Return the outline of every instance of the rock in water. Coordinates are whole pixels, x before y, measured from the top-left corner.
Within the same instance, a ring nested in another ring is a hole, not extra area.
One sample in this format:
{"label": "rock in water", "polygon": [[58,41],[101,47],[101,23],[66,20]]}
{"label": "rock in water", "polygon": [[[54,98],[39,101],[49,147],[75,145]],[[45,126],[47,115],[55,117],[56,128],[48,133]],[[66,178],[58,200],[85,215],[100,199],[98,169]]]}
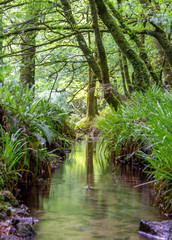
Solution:
{"label": "rock in water", "polygon": [[93,189],[93,187],[91,186],[86,185],[84,188],[87,189]]}
{"label": "rock in water", "polygon": [[139,233],[142,234],[146,235],[147,239],[171,240],[172,240],[172,220],[166,220],[161,222],[149,221],[145,220],[141,220],[139,229]]}
{"label": "rock in water", "polygon": [[21,238],[22,239],[29,239],[33,238],[36,234],[32,226],[33,225],[31,225],[28,223],[21,223],[21,222],[17,224],[18,234]]}

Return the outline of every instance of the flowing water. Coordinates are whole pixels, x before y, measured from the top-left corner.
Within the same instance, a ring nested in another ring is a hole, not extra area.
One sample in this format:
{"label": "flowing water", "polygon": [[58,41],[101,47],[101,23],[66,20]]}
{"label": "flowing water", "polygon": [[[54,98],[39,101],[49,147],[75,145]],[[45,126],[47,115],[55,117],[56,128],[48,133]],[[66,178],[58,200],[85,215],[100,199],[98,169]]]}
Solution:
{"label": "flowing water", "polygon": [[162,220],[157,210],[151,206],[151,188],[147,185],[137,188],[133,187],[143,182],[140,176],[141,170],[126,168],[112,174],[109,168],[102,164],[104,160],[101,154],[96,154],[93,142],[87,141],[88,142],[76,143],[73,150],[68,156],[65,164],[54,172],[51,182],[45,182],[36,187],[32,187],[25,196],[25,202],[30,207],[32,216],[39,219],[35,229],[37,233],[35,240],[91,240],[95,239],[122,240],[142,240],[138,233],[139,224],[141,219],[154,220]]}

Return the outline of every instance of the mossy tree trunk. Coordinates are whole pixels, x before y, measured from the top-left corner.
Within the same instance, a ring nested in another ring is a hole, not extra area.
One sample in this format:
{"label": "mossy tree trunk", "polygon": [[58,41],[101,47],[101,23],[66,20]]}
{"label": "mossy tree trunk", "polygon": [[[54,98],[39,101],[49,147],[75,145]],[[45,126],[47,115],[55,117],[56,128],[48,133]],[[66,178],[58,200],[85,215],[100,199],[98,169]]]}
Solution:
{"label": "mossy tree trunk", "polygon": [[126,84],[124,71],[124,67],[123,62],[122,55],[119,51],[119,63],[121,74],[123,86],[124,92],[127,97],[129,95],[127,89]]}
{"label": "mossy tree trunk", "polygon": [[[155,30],[153,31],[148,31],[150,30],[143,31],[144,34],[148,34],[156,38],[156,46],[158,50],[160,57],[160,63],[162,67],[162,69],[164,70],[160,70],[160,75],[159,80],[160,78],[160,82],[162,85],[162,71],[164,72],[164,75],[166,83],[172,86],[172,45],[170,41],[170,39],[165,32],[161,23],[160,24],[156,24],[153,22],[149,22],[154,26]],[[140,2],[144,10],[149,10],[151,7],[153,13],[156,15],[159,11],[160,13],[160,4],[157,2],[156,1],[152,2],[152,6],[151,3],[151,1],[147,0],[140,0]],[[171,27],[172,29],[172,25],[171,23]],[[144,29],[146,26],[145,24]]]}
{"label": "mossy tree trunk", "polygon": [[123,64],[124,70],[125,78],[127,85],[129,93],[132,93],[132,83],[131,82],[129,73],[127,60],[125,56],[123,54]]}
{"label": "mossy tree trunk", "polygon": [[[109,1],[107,1],[109,7],[114,15],[117,19],[123,29],[127,32],[130,37],[130,39],[134,41],[136,44],[139,50],[139,55],[140,57],[144,62],[151,75],[152,79],[159,85],[160,84],[160,80],[158,75],[157,74],[150,61],[148,55],[144,46],[144,42],[141,40],[139,38],[136,33],[132,31],[132,30],[128,25],[127,27],[126,23],[121,15],[116,9],[113,4]],[[143,39],[143,34],[142,37]]]}
{"label": "mossy tree trunk", "polygon": [[162,69],[160,71],[160,78],[162,82],[162,71],[164,75],[165,83],[166,83],[172,87],[172,69],[169,63],[168,59],[167,59],[165,54],[164,51],[161,46],[157,40],[154,40],[157,42],[155,42],[158,52],[160,60],[159,61],[160,66],[161,64]]}
{"label": "mossy tree trunk", "polygon": [[71,26],[74,32],[75,31],[77,33],[76,36],[77,41],[80,48],[84,54],[85,57],[89,65],[93,70],[97,77],[100,82],[101,82],[101,73],[100,68],[95,60],[92,52],[87,45],[87,44],[84,37],[78,30],[76,22],[73,16],[73,15],[70,4],[68,0],[60,0],[62,5],[62,7],[64,11],[64,13],[68,22]]}
{"label": "mossy tree trunk", "polygon": [[144,62],[137,54],[133,49],[124,35],[122,31],[118,25],[116,21],[107,8],[103,0],[95,0],[98,9],[98,13],[100,17],[104,23],[107,27],[112,36],[122,52],[128,59],[131,63],[133,67],[135,74],[135,85],[136,90],[146,90],[150,83],[149,80],[149,72]]}
{"label": "mossy tree trunk", "polygon": [[148,34],[156,38],[163,49],[166,55],[171,66],[172,68],[172,44],[164,30],[163,30],[161,26],[155,25],[157,24],[152,23],[152,24],[155,28],[155,31],[146,31],[143,33]]}
{"label": "mossy tree trunk", "polygon": [[[74,19],[70,4],[68,0],[60,0],[67,20],[71,26],[74,32],[75,30],[76,34],[76,38],[80,48],[84,54],[85,57],[89,65],[95,74],[99,81],[99,82],[103,84],[104,95],[105,99],[109,105],[111,105],[116,109],[117,109],[118,101],[117,97],[115,96],[112,90],[112,86],[111,85],[107,80],[108,70],[107,72],[105,68],[108,66],[103,66],[103,69],[101,69],[102,63],[99,66],[94,57],[92,52],[89,48],[86,42],[84,37],[77,29],[77,25],[75,19]],[[97,50],[100,51],[100,49]],[[100,62],[102,61],[101,59]]]}
{"label": "mossy tree trunk", "polygon": [[[86,115],[87,121],[90,121],[95,118],[96,114],[96,99],[95,95],[96,85],[97,78],[93,71],[91,67],[89,67],[89,71],[88,75],[89,79],[87,91],[87,102]],[[92,42],[91,41],[91,36],[89,32],[88,35],[88,43],[90,48]],[[94,55],[95,60],[98,61],[98,55],[97,50],[96,48]],[[87,13],[87,23],[89,23],[89,8],[88,6]]]}
{"label": "mossy tree trunk", "polygon": [[[3,42],[1,38],[0,40],[0,83],[2,83],[3,85],[4,79],[4,75],[3,70],[4,72],[3,60],[2,55],[3,57],[3,51],[2,53],[3,49],[2,51],[3,46]],[[3,19],[3,13],[0,9],[0,32],[4,31],[3,30],[3,21],[2,23]]]}
{"label": "mossy tree trunk", "polygon": [[89,81],[87,93],[87,118],[89,121],[93,119],[95,117],[96,113],[96,108],[95,110],[96,105],[95,100],[95,93],[96,83],[96,79],[97,79],[95,74],[93,72],[91,68],[89,66]]}
{"label": "mossy tree trunk", "polygon": [[95,0],[89,0],[90,5],[93,24],[94,34],[95,32],[95,38],[99,55],[99,59],[102,77],[103,86],[104,92],[104,96],[105,100],[117,110],[118,109],[118,105],[121,99],[118,93],[114,87],[110,82],[109,75],[109,69],[108,65],[107,60],[105,49],[102,40],[102,36],[100,32],[98,22],[97,11],[96,7]]}
{"label": "mossy tree trunk", "polygon": [[[130,80],[130,76],[129,73],[127,60],[124,54],[119,53],[119,58],[121,55],[121,63],[120,61],[121,67],[120,65],[121,70],[122,80],[123,80],[124,92],[126,96],[129,96],[129,93],[133,92],[132,91],[132,84]],[[121,10],[122,10],[122,0],[117,0],[118,5],[118,9]],[[109,5],[109,6],[112,12],[114,12],[114,8],[116,10],[113,5],[109,2],[108,1]],[[117,21],[121,20],[124,24],[124,22],[121,16],[119,17],[121,18]],[[117,14],[120,15],[119,13]],[[127,84],[127,89],[126,87]],[[127,90],[128,87],[128,92]]]}
{"label": "mossy tree trunk", "polygon": [[[33,31],[29,32],[23,32],[23,34],[21,36],[22,41],[21,46],[21,62],[22,64],[20,70],[20,81],[26,84],[30,84],[29,85],[31,88],[35,83],[35,68],[36,48],[36,31]],[[29,2],[27,14],[26,19],[32,27],[33,26],[37,23],[38,14],[40,13],[41,5],[40,1],[36,0],[30,0]]]}
{"label": "mossy tree trunk", "polygon": [[21,65],[22,63],[20,70],[20,81],[26,84],[30,84],[29,85],[31,88],[35,83],[35,51],[36,53],[35,43],[36,33],[34,32],[30,32],[28,33],[24,33],[22,37],[22,40],[23,42],[21,46]]}
{"label": "mossy tree trunk", "polygon": [[[168,59],[169,63],[171,66],[172,68],[172,44],[170,39],[166,33],[161,23],[159,24],[157,24],[153,21],[148,22],[153,26],[155,30],[146,30],[142,31],[142,34],[147,34],[156,38],[159,43],[163,49]],[[154,7],[150,5],[151,3],[151,1],[149,0],[140,0],[140,4],[141,3],[143,8],[145,9],[152,8],[152,13],[153,11],[155,15],[156,14],[160,11],[160,6],[159,2],[153,1],[154,5]],[[172,27],[172,23],[171,22],[170,31],[171,32]]]}

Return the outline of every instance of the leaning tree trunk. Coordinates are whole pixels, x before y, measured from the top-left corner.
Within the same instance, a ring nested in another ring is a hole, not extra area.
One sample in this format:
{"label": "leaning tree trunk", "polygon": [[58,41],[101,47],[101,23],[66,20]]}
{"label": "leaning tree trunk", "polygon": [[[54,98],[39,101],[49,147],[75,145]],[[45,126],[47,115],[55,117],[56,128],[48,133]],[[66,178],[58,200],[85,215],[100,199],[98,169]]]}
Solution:
{"label": "leaning tree trunk", "polygon": [[110,84],[107,86],[106,82],[103,82],[105,79],[103,75],[99,66],[94,58],[94,57],[85,40],[83,36],[77,29],[77,25],[72,13],[71,7],[68,0],[59,0],[61,1],[65,16],[75,32],[77,33],[76,36],[76,38],[80,48],[84,54],[85,57],[89,65],[90,66],[100,82],[101,83],[103,84],[104,95],[105,99],[109,105],[112,105],[117,110],[118,100],[111,90],[111,86]]}
{"label": "leaning tree trunk", "polygon": [[114,107],[116,111],[118,109],[118,105],[121,99],[118,93],[114,87],[110,82],[109,75],[109,69],[108,65],[107,60],[105,49],[102,41],[102,37],[99,30],[98,20],[97,16],[97,12],[96,7],[95,0],[89,0],[91,9],[91,13],[93,22],[93,30],[94,28],[96,42],[99,55],[99,59],[102,76],[103,87],[104,91],[104,97],[108,103]]}
{"label": "leaning tree trunk", "polygon": [[[150,21],[150,22],[155,29],[154,31],[150,30],[148,30],[142,31],[143,34],[147,34],[156,38],[159,43],[163,49],[166,55],[171,66],[172,68],[172,45],[171,41],[168,37],[168,36],[165,31],[162,25],[163,24],[157,24],[153,21]],[[160,10],[160,4],[158,2],[154,1],[155,5],[155,8],[151,7],[150,5],[151,1],[149,0],[140,0],[140,4],[141,3],[143,8],[145,9],[152,8],[152,13],[157,14]],[[171,33],[172,28],[172,24],[171,23],[170,31]]]}
{"label": "leaning tree trunk", "polygon": [[[172,69],[169,63],[168,59],[167,59],[163,49],[162,48],[157,40],[156,39],[156,43],[155,43],[157,48],[160,59],[160,62],[159,60],[162,70],[160,70],[160,76],[162,71],[164,74],[165,83],[166,83],[172,87]],[[161,79],[163,78],[161,77],[160,77]]]}
{"label": "leaning tree trunk", "polygon": [[150,35],[156,38],[163,49],[168,59],[171,66],[172,68],[172,44],[164,30],[159,26],[153,23],[151,24],[155,27],[155,31],[146,31],[145,33]]}
{"label": "leaning tree trunk", "polygon": [[139,55],[140,57],[144,62],[151,75],[152,79],[156,82],[155,83],[159,85],[160,83],[159,77],[158,76],[150,62],[148,55],[144,46],[144,44],[139,38],[136,34],[137,33],[134,33],[130,27],[126,25],[126,23],[121,15],[116,9],[113,4],[109,1],[108,0],[108,5],[114,15],[117,19],[119,23],[120,23],[123,29],[127,32],[131,39],[132,40],[135,42],[139,50]]}
{"label": "leaning tree trunk", "polygon": [[118,25],[116,21],[113,17],[110,12],[105,5],[104,1],[102,0],[95,0],[98,10],[99,15],[103,22],[107,27],[112,36],[122,52],[128,59],[131,63],[133,67],[135,73],[136,85],[136,89],[139,90],[146,90],[149,85],[149,73],[147,68],[144,62],[137,54],[133,49],[126,38]]}

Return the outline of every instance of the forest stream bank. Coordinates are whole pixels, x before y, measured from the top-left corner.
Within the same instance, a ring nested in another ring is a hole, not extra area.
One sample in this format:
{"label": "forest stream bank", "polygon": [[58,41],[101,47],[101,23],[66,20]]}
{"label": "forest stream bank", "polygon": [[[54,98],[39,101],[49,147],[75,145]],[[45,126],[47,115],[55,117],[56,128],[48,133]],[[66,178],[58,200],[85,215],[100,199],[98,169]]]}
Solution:
{"label": "forest stream bank", "polygon": [[71,152],[68,156],[64,165],[58,169],[53,173],[51,181],[45,181],[39,184],[26,189],[28,190],[21,195],[21,201],[29,207],[33,217],[40,220],[35,227],[37,234],[35,240],[50,240],[59,239],[63,240],[74,239],[78,240],[83,239],[125,239],[140,240],[145,239],[138,232],[141,218],[153,221],[159,221],[167,219],[166,217],[161,215],[157,208],[153,207],[152,188],[149,184],[134,188],[145,181],[145,177],[142,173],[142,169],[126,166],[120,169],[117,169],[115,173],[111,173],[110,167],[107,163],[105,156],[96,151],[97,148],[91,138],[85,142],[75,143]]}

